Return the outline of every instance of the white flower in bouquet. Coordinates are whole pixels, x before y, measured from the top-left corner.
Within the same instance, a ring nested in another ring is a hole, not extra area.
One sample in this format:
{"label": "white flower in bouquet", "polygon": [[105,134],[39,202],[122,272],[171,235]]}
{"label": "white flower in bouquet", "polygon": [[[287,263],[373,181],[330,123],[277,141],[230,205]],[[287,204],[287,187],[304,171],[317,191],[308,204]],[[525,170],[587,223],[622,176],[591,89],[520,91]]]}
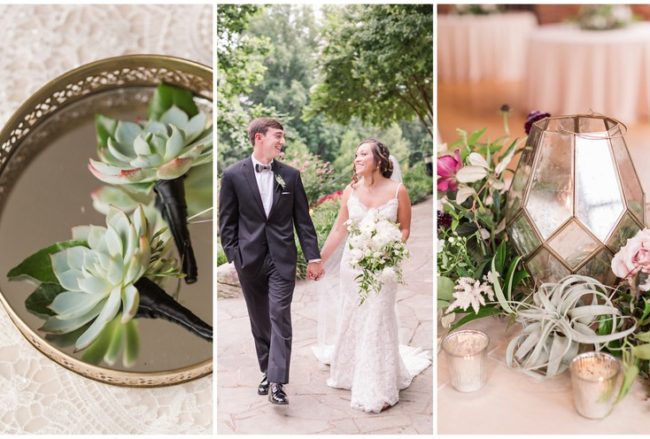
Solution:
{"label": "white flower in bouquet", "polygon": [[348,261],[352,268],[358,269],[362,271],[356,278],[359,284],[360,304],[364,302],[372,290],[378,294],[385,282],[396,281],[402,283],[401,263],[408,255],[408,251],[403,241],[401,232],[397,224],[379,216],[378,212],[374,211],[358,223],[349,220],[347,224],[350,236],[348,242],[350,257]]}

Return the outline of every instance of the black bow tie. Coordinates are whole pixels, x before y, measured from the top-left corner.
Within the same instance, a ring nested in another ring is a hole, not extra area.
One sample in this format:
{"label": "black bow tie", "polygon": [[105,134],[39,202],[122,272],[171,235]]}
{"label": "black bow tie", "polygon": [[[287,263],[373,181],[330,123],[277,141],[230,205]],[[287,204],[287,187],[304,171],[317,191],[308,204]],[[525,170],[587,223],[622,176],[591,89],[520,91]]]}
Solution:
{"label": "black bow tie", "polygon": [[272,168],[271,165],[263,165],[258,163],[256,164],[255,165],[255,169],[258,173],[266,171],[271,171]]}

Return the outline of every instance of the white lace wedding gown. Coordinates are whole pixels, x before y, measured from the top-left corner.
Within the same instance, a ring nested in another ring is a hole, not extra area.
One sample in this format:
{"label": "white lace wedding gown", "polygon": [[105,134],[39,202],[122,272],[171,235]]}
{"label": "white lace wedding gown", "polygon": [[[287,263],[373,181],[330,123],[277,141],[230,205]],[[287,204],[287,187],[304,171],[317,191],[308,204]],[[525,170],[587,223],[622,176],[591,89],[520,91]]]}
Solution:
{"label": "white lace wedding gown", "polygon": [[[348,246],[346,241],[340,265],[340,273],[339,292],[336,307],[339,313],[338,325],[334,345],[313,349],[317,356],[322,362],[330,364],[330,377],[327,381],[328,386],[351,390],[351,406],[365,411],[378,413],[385,407],[395,405],[399,399],[399,391],[408,387],[414,377],[428,367],[431,363],[428,353],[422,349],[399,345],[397,316],[395,307],[397,288],[397,282],[385,282],[379,294],[371,293],[362,305],[359,304],[358,284],[355,278],[360,272],[350,268]],[[348,201],[349,218],[359,222],[370,210],[361,202],[353,191]],[[394,198],[377,208],[379,215],[392,221],[397,221],[398,199]]]}

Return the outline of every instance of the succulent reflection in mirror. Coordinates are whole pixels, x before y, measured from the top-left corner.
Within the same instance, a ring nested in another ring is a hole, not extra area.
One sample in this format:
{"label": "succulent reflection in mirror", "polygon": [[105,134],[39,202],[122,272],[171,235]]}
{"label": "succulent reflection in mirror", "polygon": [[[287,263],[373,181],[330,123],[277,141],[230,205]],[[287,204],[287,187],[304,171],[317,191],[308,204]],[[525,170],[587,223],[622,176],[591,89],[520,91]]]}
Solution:
{"label": "succulent reflection in mirror", "polygon": [[514,177],[506,207],[507,231],[517,250],[523,257],[527,269],[538,282],[556,281],[572,272],[598,278],[602,283],[610,284],[615,280],[609,266],[613,256],[627,240],[644,226],[644,194],[624,140],[625,126],[612,118],[596,115],[574,115],[544,118],[533,125]]}

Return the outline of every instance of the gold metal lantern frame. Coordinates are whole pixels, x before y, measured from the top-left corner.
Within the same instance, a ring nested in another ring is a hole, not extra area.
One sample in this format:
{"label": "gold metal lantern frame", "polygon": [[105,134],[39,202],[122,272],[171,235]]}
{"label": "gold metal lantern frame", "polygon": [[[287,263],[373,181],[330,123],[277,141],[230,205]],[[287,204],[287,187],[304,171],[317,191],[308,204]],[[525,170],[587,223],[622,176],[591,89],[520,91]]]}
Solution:
{"label": "gold metal lantern frame", "polygon": [[508,234],[529,272],[537,282],[556,281],[569,274],[581,274],[590,276],[610,285],[616,280],[610,268],[612,256],[645,225],[644,208],[645,196],[624,139],[626,127],[618,121],[606,116],[580,114],[545,118],[533,124],[514,176],[506,205],[506,225]]}

